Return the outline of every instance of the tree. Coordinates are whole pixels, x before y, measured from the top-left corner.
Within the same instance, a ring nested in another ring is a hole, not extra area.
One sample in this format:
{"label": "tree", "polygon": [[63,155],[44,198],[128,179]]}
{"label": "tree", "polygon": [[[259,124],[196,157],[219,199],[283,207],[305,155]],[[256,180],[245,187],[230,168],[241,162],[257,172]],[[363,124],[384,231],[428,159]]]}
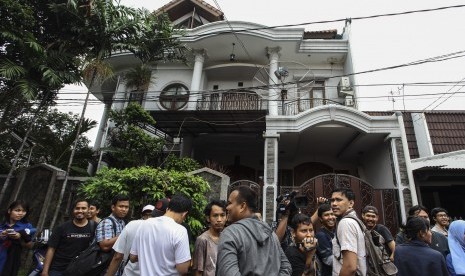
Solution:
{"label": "tree", "polygon": [[150,114],[146,111],[137,103],[130,103],[124,110],[110,111],[109,118],[114,122],[115,127],[110,130],[108,140],[108,147],[105,149],[104,160],[110,167],[119,168],[127,168],[147,165],[154,166],[158,165],[162,156],[161,151],[164,144],[164,140],[158,137],[146,133],[141,127],[147,125],[154,126],[156,122]]}
{"label": "tree", "polygon": [[138,67],[132,68],[125,74],[123,79],[126,81],[126,88],[132,88],[130,95],[130,102],[135,101],[141,105],[145,97],[145,93],[148,89],[149,86],[152,82],[151,77],[152,79],[152,71],[148,65],[142,63]]}
{"label": "tree", "polygon": [[[44,110],[38,115],[30,136],[28,140],[28,151],[22,153],[18,161],[18,167],[25,167],[29,162],[31,165],[45,162],[65,170],[77,129],[76,127],[79,120],[78,115],[69,113],[63,113],[53,108],[51,111]],[[17,140],[17,137],[22,138],[29,125],[32,114],[24,111],[9,123],[8,129],[13,129],[15,132],[6,131],[0,134],[0,171],[4,172],[9,170],[11,165],[10,160],[13,159],[21,142]],[[77,147],[76,162],[73,168],[74,174],[87,175],[86,169],[89,161],[93,158],[93,154],[92,149],[88,146],[89,140],[85,136],[81,136]],[[96,126],[96,122],[88,119],[86,119],[81,130],[84,133]]]}
{"label": "tree", "polygon": [[105,168],[99,171],[96,176],[89,180],[80,187],[78,193],[86,198],[99,201],[108,213],[112,197],[118,194],[126,194],[130,196],[130,201],[132,210],[141,210],[142,206],[148,204],[152,204],[157,200],[178,193],[180,193],[192,199],[193,203],[193,208],[188,217],[187,222],[195,234],[199,234],[202,229],[204,220],[203,210],[207,204],[205,195],[210,189],[209,183],[200,177],[189,175],[185,172],[181,172],[172,170],[166,170],[148,167],[136,167],[138,168],[116,169]]}

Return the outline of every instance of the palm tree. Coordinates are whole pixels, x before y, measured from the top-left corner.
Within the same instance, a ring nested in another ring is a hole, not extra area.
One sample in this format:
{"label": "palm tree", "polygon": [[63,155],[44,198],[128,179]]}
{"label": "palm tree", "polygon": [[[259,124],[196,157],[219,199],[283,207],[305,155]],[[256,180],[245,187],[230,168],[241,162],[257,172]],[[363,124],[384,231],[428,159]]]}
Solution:
{"label": "palm tree", "polygon": [[130,99],[129,97],[130,102],[134,101],[142,105],[142,103],[145,97],[145,92],[148,90],[149,86],[152,82],[151,77],[152,79],[152,71],[150,67],[143,63],[138,66],[134,68],[132,68],[125,74],[123,78],[126,82],[126,88],[133,88],[130,93]]}

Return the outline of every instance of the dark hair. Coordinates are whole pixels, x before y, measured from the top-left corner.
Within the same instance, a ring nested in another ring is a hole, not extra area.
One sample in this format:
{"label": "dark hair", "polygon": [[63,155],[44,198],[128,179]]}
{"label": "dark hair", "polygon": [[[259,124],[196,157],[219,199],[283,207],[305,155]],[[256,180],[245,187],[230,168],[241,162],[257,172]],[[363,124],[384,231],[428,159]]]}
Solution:
{"label": "dark hair", "polygon": [[172,197],[169,203],[168,208],[170,210],[176,213],[181,213],[188,212],[191,210],[192,206],[192,200],[184,195],[178,194]]}
{"label": "dark hair", "polygon": [[257,193],[248,186],[242,185],[234,189],[233,191],[238,191],[238,194],[236,200],[239,204],[245,202],[250,210],[255,213],[257,209],[258,211],[257,204]]}
{"label": "dark hair", "polygon": [[438,213],[443,212],[447,214],[448,215],[447,209],[446,211],[445,209],[440,207],[435,207],[437,208],[433,208],[431,211],[431,217],[434,218],[436,217]]}
{"label": "dark hair", "polygon": [[340,193],[344,196],[350,201],[351,200],[355,200],[355,196],[354,192],[351,189],[347,188],[342,187],[338,188],[334,189],[331,194],[335,193],[336,192]]}
{"label": "dark hair", "polygon": [[304,214],[301,213],[294,215],[292,218],[290,226],[296,232],[299,225],[300,224],[311,225],[312,223],[310,217]]}
{"label": "dark hair", "polygon": [[88,204],[88,208],[90,206],[89,202],[85,199],[79,198],[77,200],[76,198],[73,202],[72,209],[74,209],[79,202],[86,202]]}
{"label": "dark hair", "polygon": [[221,208],[222,208],[223,211],[226,212],[226,203],[224,200],[220,200],[214,199],[212,200],[211,200],[205,208],[204,211],[204,215],[208,217],[211,213],[212,207],[216,205],[217,206]]}
{"label": "dark hair", "polygon": [[100,203],[98,201],[92,200],[94,201],[88,201],[89,205],[89,207],[91,206],[95,206],[98,211],[100,208]]}
{"label": "dark hair", "polygon": [[130,200],[128,195],[121,194],[117,194],[119,195],[114,196],[112,200],[112,205],[116,206],[119,200],[120,201],[128,201]]}
{"label": "dark hair", "polygon": [[404,229],[406,236],[409,240],[414,240],[418,239],[418,233],[429,230],[430,225],[428,220],[425,219],[420,217],[416,217],[412,216],[414,217],[409,217],[406,224]]}
{"label": "dark hair", "polygon": [[318,217],[321,218],[325,212],[332,210],[330,204],[325,203],[325,204],[320,205],[318,208]]}
{"label": "dark hair", "polygon": [[19,206],[21,206],[26,211],[26,215],[20,220],[26,222],[27,221],[26,219],[30,212],[30,208],[28,203],[26,201],[22,200],[16,200],[9,204],[6,212],[5,213],[5,221],[9,222],[10,218],[10,214],[7,212]]}
{"label": "dark hair", "polygon": [[419,212],[424,211],[428,214],[429,213],[428,210],[425,206],[420,205],[417,205],[410,207],[408,211],[408,215],[409,217],[413,216],[417,216]]}

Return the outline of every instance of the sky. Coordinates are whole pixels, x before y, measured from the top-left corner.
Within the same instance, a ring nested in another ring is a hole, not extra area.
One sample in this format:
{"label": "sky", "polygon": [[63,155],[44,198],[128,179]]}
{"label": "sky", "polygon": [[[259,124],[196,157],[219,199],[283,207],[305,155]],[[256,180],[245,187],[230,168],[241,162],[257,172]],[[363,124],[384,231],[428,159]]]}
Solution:
{"label": "sky", "polygon": [[[320,1],[298,0],[287,1],[267,0],[204,0],[223,12],[227,20],[252,22],[268,26],[274,26],[353,18],[349,33],[355,73],[404,64],[446,55],[452,59],[393,69],[355,75],[355,81],[358,86],[357,90],[359,109],[364,111],[403,110],[465,110],[465,53],[450,55],[465,50],[465,7],[460,7],[420,13],[364,19],[355,19],[361,17],[413,11],[451,6],[465,5],[465,1],[399,0],[386,1],[366,0],[330,0]],[[86,90],[84,86],[66,86],[59,96],[58,110],[81,114],[83,100],[65,100],[85,97]],[[164,0],[121,0],[121,4],[137,8],[144,8],[153,11],[170,1]],[[335,29],[342,33],[344,22],[321,24],[309,24],[297,27],[308,31]],[[87,107],[86,116],[99,122],[103,111],[103,105],[94,102]],[[95,128],[86,135],[93,141],[99,128]],[[429,83],[420,85],[413,83]]]}

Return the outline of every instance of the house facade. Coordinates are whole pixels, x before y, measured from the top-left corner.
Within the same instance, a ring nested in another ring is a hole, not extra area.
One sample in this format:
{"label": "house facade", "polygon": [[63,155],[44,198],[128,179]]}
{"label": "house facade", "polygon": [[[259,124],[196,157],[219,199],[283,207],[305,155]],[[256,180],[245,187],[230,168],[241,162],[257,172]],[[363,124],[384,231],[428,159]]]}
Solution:
{"label": "house facade", "polygon": [[[272,220],[277,206],[276,199],[282,193],[295,190],[309,199],[309,210],[316,208],[316,196],[329,196],[332,189],[340,186],[353,188],[357,195],[356,210],[371,203],[384,211],[380,219],[394,231],[400,221],[405,220],[405,212],[410,206],[418,203],[418,190],[415,185],[414,172],[416,164],[409,153],[409,143],[403,113],[370,113],[357,110],[357,91],[352,77],[353,69],[349,35],[350,22],[346,23],[342,32],[332,30],[307,32],[302,28],[272,28],[249,22],[225,21],[223,13],[203,1],[187,0],[175,0],[159,9],[156,13],[166,12],[174,24],[187,28],[181,40],[190,50],[189,63],[164,63],[152,64],[152,82],[140,103],[157,120],[156,131],[177,144],[170,149],[182,156],[192,157],[200,162],[212,162],[224,168],[234,185],[246,181],[259,191],[263,216],[266,221]],[[92,88],[93,94],[105,103],[108,110],[125,108],[131,98],[131,92],[120,78]],[[114,54],[109,61],[118,72],[123,72],[137,65],[138,61],[129,53]],[[106,125],[102,123],[96,143],[96,149],[104,145]],[[105,115],[101,122],[107,122]]]}

